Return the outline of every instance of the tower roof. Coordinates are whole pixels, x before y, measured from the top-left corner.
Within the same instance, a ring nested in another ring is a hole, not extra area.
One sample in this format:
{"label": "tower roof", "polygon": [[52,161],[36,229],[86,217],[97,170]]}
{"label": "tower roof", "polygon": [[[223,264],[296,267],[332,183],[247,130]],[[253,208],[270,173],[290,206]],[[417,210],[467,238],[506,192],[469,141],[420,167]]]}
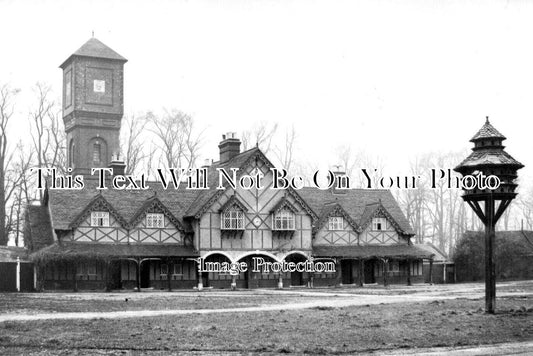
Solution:
{"label": "tower roof", "polygon": [[490,124],[488,117],[487,116],[485,124],[482,127],[470,141],[473,142],[483,139],[492,138],[497,138],[505,140],[507,138],[504,136]]}
{"label": "tower roof", "polygon": [[122,56],[97,39],[93,37],[91,38],[83,45],[63,62],[60,67],[63,68],[64,65],[74,56],[101,58],[126,62],[128,61]]}

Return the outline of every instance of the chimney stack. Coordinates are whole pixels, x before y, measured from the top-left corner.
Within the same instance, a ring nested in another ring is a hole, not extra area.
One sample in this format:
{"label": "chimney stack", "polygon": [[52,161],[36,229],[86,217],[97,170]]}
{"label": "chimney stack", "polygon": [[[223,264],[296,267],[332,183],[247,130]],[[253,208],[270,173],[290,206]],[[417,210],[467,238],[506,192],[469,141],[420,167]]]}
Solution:
{"label": "chimney stack", "polygon": [[240,153],[240,149],[241,141],[237,138],[235,132],[229,132],[222,136],[222,140],[219,145],[220,155],[220,163],[227,162]]}
{"label": "chimney stack", "polygon": [[111,161],[108,167],[113,169],[113,176],[124,176],[125,172],[126,165],[124,161],[122,160],[118,154],[114,155],[112,155]]}

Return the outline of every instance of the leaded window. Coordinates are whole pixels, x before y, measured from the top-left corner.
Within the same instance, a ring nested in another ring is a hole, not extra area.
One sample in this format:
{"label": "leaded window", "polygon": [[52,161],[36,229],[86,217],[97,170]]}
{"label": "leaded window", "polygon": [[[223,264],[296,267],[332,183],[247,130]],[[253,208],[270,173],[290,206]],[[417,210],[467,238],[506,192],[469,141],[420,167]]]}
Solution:
{"label": "leaded window", "polygon": [[168,265],[166,264],[161,264],[160,269],[160,275],[167,275],[168,273]]}
{"label": "leaded window", "polygon": [[221,230],[244,230],[244,212],[237,207],[233,207],[221,213]]}
{"label": "leaded window", "polygon": [[277,230],[290,231],[295,230],[295,214],[288,209],[282,209],[278,211],[273,215],[273,230]]}
{"label": "leaded window", "polygon": [[164,214],[160,213],[149,213],[147,214],[146,215],[146,227],[149,228],[164,228],[165,221],[164,220]]}
{"label": "leaded window", "polygon": [[343,230],[344,228],[344,220],[342,216],[333,216],[328,218],[328,229],[331,230]]}
{"label": "leaded window", "polygon": [[95,211],[91,212],[91,226],[96,227],[108,227],[109,225],[109,212],[98,211]]}
{"label": "leaded window", "polygon": [[373,218],[372,221],[372,230],[375,231],[382,231],[386,229],[386,220],[387,219],[379,217],[381,218]]}

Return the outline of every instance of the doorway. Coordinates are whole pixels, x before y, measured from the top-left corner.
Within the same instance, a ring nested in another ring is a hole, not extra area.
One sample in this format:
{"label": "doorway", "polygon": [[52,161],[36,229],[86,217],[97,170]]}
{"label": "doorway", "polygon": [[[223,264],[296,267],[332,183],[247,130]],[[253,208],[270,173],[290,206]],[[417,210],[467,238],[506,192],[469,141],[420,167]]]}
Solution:
{"label": "doorway", "polygon": [[353,275],[352,260],[341,260],[342,281],[342,284],[353,284]]}
{"label": "doorway", "polygon": [[[305,284],[304,272],[302,271],[294,271],[290,272],[290,285],[293,286],[304,286]],[[303,255],[295,253],[293,253],[285,258],[286,262],[300,263],[304,263],[308,260]]]}
{"label": "doorway", "polygon": [[141,263],[140,280],[141,278],[140,283],[141,288],[149,288],[150,286],[150,261],[144,261]]}
{"label": "doorway", "polygon": [[366,260],[364,266],[364,283],[367,284],[371,284],[375,283],[375,274],[374,276],[375,268],[375,260]]}

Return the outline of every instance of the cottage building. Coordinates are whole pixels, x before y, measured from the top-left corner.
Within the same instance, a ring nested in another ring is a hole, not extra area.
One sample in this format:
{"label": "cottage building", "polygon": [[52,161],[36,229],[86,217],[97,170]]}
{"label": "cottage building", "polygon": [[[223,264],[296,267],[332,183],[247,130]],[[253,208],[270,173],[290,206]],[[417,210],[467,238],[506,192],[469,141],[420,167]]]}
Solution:
{"label": "cottage building", "polygon": [[[45,289],[188,288],[198,287],[243,288],[294,286],[321,286],[347,284],[423,282],[422,260],[432,258],[432,254],[411,244],[413,230],[389,190],[322,190],[311,188],[281,190],[232,188],[216,189],[219,177],[218,168],[239,168],[238,174],[261,174],[266,188],[272,181],[272,164],[259,148],[241,151],[241,141],[232,133],[225,135],[219,145],[220,158],[209,167],[206,179],[210,190],[188,190],[183,186],[165,190],[160,183],[150,184],[148,190],[96,190],[97,181],[88,175],[92,167],[113,167],[116,175],[124,174],[124,164],[113,157],[118,153],[120,125],[123,114],[123,69],[126,59],[93,37],[61,65],[64,74],[63,97],[63,114],[68,142],[68,162],[74,173],[84,175],[86,185],[82,190],[46,189],[41,205],[27,208],[26,239],[32,249],[40,287]],[[255,256],[273,262],[331,261],[335,263],[335,271],[330,273],[254,271],[250,269],[236,274],[198,271],[199,256],[204,262],[247,262],[250,267]]]}

